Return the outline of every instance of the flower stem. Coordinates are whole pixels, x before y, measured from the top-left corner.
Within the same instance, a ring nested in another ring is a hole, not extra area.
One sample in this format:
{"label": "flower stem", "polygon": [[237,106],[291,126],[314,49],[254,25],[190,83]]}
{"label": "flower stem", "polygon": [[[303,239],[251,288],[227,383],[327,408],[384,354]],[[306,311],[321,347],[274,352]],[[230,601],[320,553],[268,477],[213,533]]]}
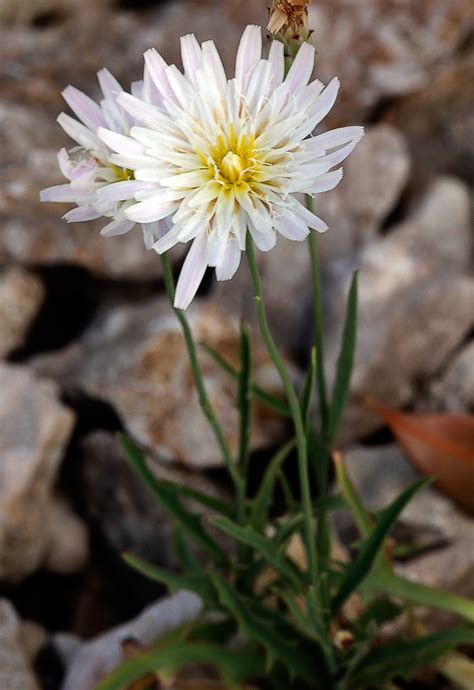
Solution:
{"label": "flower stem", "polygon": [[[328,409],[327,390],[324,367],[324,352],[323,329],[322,303],[320,265],[317,241],[315,232],[311,231],[308,238],[310,249],[313,295],[315,340],[317,359],[317,369],[316,376],[321,416],[322,435],[323,439],[328,425]],[[313,199],[308,195],[306,199],[308,209],[313,212]]]}
{"label": "flower stem", "polygon": [[175,286],[171,268],[168,257],[165,252],[161,257],[164,275],[166,291],[171,305],[181,325],[188,353],[195,384],[198,394],[200,406],[212,429],[223,456],[226,467],[233,481],[236,493],[238,518],[241,524],[245,524],[245,499],[244,482],[238,470],[226,440],[221,426],[215,414],[206,391],[197,355],[196,347],[190,326],[183,310],[178,309],[174,307]]}
{"label": "flower stem", "polygon": [[297,443],[299,475],[305,526],[305,538],[309,569],[312,583],[316,586],[318,581],[318,572],[316,556],[316,549],[308,468],[307,442],[301,408],[293,383],[271,334],[267,320],[260,276],[256,260],[254,248],[250,233],[247,236],[246,251],[249,268],[253,284],[254,295],[261,334],[270,355],[278,371],[287,396],[294,423]]}

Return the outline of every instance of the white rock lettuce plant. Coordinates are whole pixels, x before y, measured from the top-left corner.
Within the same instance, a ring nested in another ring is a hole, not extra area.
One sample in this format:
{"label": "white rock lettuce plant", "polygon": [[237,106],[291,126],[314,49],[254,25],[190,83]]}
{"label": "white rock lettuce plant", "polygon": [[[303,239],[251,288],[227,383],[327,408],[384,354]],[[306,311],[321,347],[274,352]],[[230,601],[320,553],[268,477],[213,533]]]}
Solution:
{"label": "white rock lettuce plant", "polygon": [[[184,486],[156,479],[143,452],[125,437],[121,438],[128,460],[175,521],[176,552],[183,568],[177,575],[128,555],[124,556],[131,566],[172,590],[193,590],[204,602],[201,616],[158,641],[155,646],[123,664],[98,686],[99,690],[120,690],[148,672],[167,679],[187,665],[212,665],[225,687],[259,686],[287,690],[393,690],[400,679],[409,678],[420,666],[431,665],[457,645],[474,643],[474,603],[449,593],[436,591],[398,576],[393,569],[387,537],[405,505],[427,482],[418,480],[376,516],[367,513],[348,477],[341,457],[334,449],[350,385],[357,331],[357,275],[353,276],[334,387],[329,391],[325,380],[322,300],[316,234],[329,228],[312,210],[316,194],[332,190],[343,178],[340,165],[363,137],[363,128],[354,126],[312,134],[335,103],[340,83],[311,81],[315,58],[304,0],[275,1],[270,24],[276,33],[264,58],[261,28],[251,25],[244,31],[237,54],[235,77],[228,80],[214,42],[199,43],[192,34],[181,38],[183,71],[167,63],[154,49],[146,52],[144,77],[127,94],[106,69],[98,74],[104,97],[99,105],[70,86],[63,92],[78,121],[63,113],[58,121],[78,146],[59,154],[59,165],[68,182],[42,192],[43,201],[73,202],[76,207],[65,215],[68,222],[107,217],[103,236],[127,233],[137,222],[143,226],[146,246],[160,253],[167,293],[182,327],[201,408],[213,430],[235,492],[231,505]],[[208,266],[215,267],[217,280],[230,280],[244,256],[248,263],[261,335],[283,383],[286,400],[277,399],[253,383],[251,344],[247,328],[242,324],[238,370],[208,348],[217,363],[236,381],[240,431],[238,452],[233,454],[207,394],[195,342],[185,312],[194,297]],[[314,346],[303,388],[298,392],[270,331],[255,250],[271,251],[280,236],[307,243],[311,258],[314,307]],[[293,421],[294,437],[273,456],[256,491],[251,492],[248,485],[252,408],[255,400]],[[406,603],[433,606],[456,613],[466,623],[445,632],[383,641],[379,628],[402,613]],[[343,563],[334,555],[329,513],[342,507],[350,508],[361,535],[353,559]],[[176,286],[167,253],[177,243],[192,243]],[[285,478],[283,464],[295,452],[300,483],[296,494]],[[275,518],[272,508],[277,490],[285,496],[285,511]],[[191,501],[213,514],[206,522],[188,507]],[[236,545],[227,551],[214,536],[216,528]],[[289,545],[301,540],[305,556],[295,561]],[[329,480],[334,466],[339,491],[335,496]],[[207,558],[200,563],[189,544],[197,545]],[[313,396],[318,398],[318,420],[311,415]],[[357,594],[357,606],[347,606]]]}

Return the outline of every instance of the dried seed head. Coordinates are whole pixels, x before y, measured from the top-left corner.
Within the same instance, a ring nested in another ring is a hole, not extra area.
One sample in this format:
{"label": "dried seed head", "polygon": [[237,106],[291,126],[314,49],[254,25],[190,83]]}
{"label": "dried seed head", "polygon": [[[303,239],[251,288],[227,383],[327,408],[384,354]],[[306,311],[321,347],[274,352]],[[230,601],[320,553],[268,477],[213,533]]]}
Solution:
{"label": "dried seed head", "polygon": [[309,41],[312,33],[309,29],[308,24],[308,6],[311,0],[273,0],[273,4],[270,10],[270,14],[268,28],[272,38],[276,38],[284,43],[286,47],[286,52],[288,57],[293,57],[303,41]]}

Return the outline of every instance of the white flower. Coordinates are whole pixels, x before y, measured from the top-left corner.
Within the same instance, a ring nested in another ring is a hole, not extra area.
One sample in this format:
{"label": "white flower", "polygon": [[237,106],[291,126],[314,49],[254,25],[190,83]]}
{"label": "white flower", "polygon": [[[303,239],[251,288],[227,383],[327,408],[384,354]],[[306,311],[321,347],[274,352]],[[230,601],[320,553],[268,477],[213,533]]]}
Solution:
{"label": "white flower", "polygon": [[[133,171],[114,164],[109,160],[112,152],[97,135],[98,127],[106,127],[117,135],[128,134],[135,121],[117,102],[117,96],[124,90],[108,70],[104,69],[98,73],[98,78],[104,97],[99,106],[83,93],[70,85],[63,92],[64,99],[80,120],[80,123],[65,113],[59,114],[58,121],[64,131],[78,144],[70,152],[63,148],[58,154],[59,168],[69,182],[42,190],[40,196],[41,200],[47,202],[76,203],[76,207],[64,215],[68,222],[87,221],[102,217],[110,219],[100,233],[106,237],[124,234],[134,227],[135,222],[126,216],[125,210],[133,204],[133,193],[143,187],[133,182]],[[128,184],[129,196],[126,201],[104,200],[98,198],[97,191],[105,186],[120,181]],[[143,228],[145,245],[150,248],[163,233],[163,229],[156,223],[144,223]],[[143,84],[139,82],[132,89],[136,96],[143,96]],[[165,225],[165,230],[169,229],[169,225]]]}

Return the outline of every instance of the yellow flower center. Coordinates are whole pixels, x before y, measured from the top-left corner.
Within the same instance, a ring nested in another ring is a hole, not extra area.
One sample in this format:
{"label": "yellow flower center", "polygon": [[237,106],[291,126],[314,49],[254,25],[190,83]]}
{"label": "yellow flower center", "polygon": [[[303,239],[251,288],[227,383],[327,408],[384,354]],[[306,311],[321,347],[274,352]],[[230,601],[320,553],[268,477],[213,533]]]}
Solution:
{"label": "yellow flower center", "polygon": [[198,149],[196,151],[203,164],[209,171],[210,179],[223,185],[226,190],[234,186],[238,186],[245,182],[251,183],[262,167],[255,150],[255,138],[253,134],[241,133],[238,137],[232,124],[227,131],[220,130],[213,145],[211,145],[206,153]]}
{"label": "yellow flower center", "polygon": [[241,156],[231,151],[229,151],[224,157],[221,162],[220,167],[221,172],[223,175],[229,182],[234,183],[239,180],[245,168],[245,164]]}

